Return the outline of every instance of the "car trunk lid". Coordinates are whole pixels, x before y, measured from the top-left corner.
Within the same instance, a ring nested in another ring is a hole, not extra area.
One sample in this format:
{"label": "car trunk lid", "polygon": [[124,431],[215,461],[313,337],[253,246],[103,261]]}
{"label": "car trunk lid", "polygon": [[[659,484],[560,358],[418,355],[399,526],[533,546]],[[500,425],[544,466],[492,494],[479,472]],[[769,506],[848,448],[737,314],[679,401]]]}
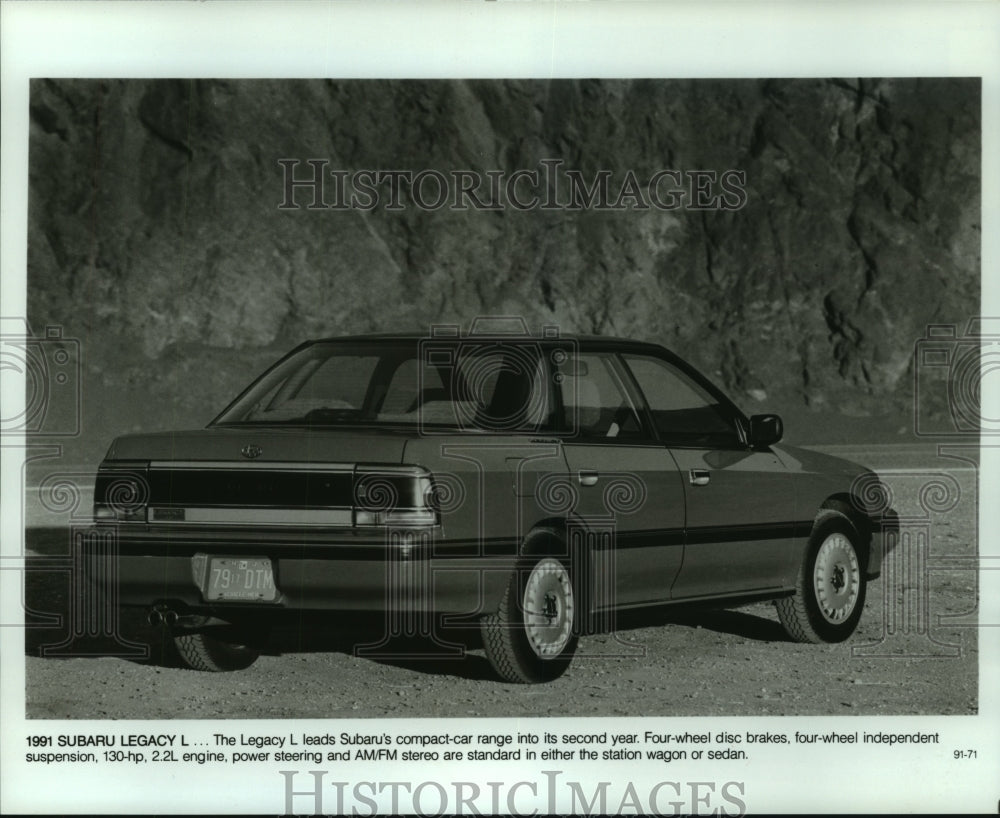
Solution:
{"label": "car trunk lid", "polygon": [[113,443],[106,460],[194,461],[229,461],[235,464],[251,462],[346,463],[365,462],[400,463],[408,435],[387,431],[355,430],[316,428],[244,427],[217,427],[201,430],[121,436]]}

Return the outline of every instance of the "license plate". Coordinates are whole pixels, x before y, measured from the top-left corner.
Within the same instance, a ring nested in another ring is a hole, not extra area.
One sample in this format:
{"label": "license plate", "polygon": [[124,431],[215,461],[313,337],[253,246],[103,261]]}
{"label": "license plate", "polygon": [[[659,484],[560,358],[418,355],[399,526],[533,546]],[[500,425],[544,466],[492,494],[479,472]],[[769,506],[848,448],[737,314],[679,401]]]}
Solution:
{"label": "license plate", "polygon": [[254,601],[273,601],[277,595],[271,560],[267,558],[230,558],[212,557],[209,561],[206,594],[207,600]]}

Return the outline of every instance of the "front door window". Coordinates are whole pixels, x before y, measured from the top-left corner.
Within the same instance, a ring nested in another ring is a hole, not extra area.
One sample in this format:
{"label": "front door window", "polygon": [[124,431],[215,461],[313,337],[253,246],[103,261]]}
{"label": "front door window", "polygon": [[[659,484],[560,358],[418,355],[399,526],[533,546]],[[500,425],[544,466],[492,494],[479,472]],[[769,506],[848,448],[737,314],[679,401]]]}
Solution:
{"label": "front door window", "polygon": [[647,402],[659,435],[671,446],[691,446],[711,448],[743,448],[736,420],[710,393],[667,361],[647,356],[626,355],[625,359]]}

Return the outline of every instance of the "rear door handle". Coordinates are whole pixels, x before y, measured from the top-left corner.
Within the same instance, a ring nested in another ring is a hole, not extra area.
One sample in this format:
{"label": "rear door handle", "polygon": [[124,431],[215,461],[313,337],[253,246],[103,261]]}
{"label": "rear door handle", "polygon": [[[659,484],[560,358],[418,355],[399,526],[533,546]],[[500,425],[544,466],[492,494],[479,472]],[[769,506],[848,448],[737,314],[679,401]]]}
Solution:
{"label": "rear door handle", "polygon": [[691,469],[689,472],[689,481],[691,485],[698,486],[704,486],[709,484],[710,480],[710,474],[708,470],[698,469]]}
{"label": "rear door handle", "polygon": [[578,473],[578,479],[580,484],[584,486],[592,486],[597,484],[599,476],[597,471],[591,470],[580,470]]}

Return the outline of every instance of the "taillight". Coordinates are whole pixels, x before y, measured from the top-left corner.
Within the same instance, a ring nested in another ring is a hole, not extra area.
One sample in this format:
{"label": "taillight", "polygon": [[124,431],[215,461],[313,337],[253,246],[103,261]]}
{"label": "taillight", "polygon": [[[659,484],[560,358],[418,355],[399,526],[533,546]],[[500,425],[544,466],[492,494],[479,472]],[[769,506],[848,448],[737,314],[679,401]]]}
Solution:
{"label": "taillight", "polygon": [[94,522],[146,522],[146,510],[150,496],[148,476],[148,461],[115,461],[102,463],[96,475],[94,497]]}
{"label": "taillight", "polygon": [[426,470],[415,467],[387,467],[359,467],[355,472],[354,499],[354,518],[356,526],[412,527],[416,528],[434,526],[439,522],[437,510],[431,504],[433,492],[430,474]]}
{"label": "taillight", "polygon": [[373,512],[361,510],[356,511],[356,525],[412,527],[433,526],[437,524],[437,514],[431,509],[415,509],[413,510],[394,510],[379,512]]}

